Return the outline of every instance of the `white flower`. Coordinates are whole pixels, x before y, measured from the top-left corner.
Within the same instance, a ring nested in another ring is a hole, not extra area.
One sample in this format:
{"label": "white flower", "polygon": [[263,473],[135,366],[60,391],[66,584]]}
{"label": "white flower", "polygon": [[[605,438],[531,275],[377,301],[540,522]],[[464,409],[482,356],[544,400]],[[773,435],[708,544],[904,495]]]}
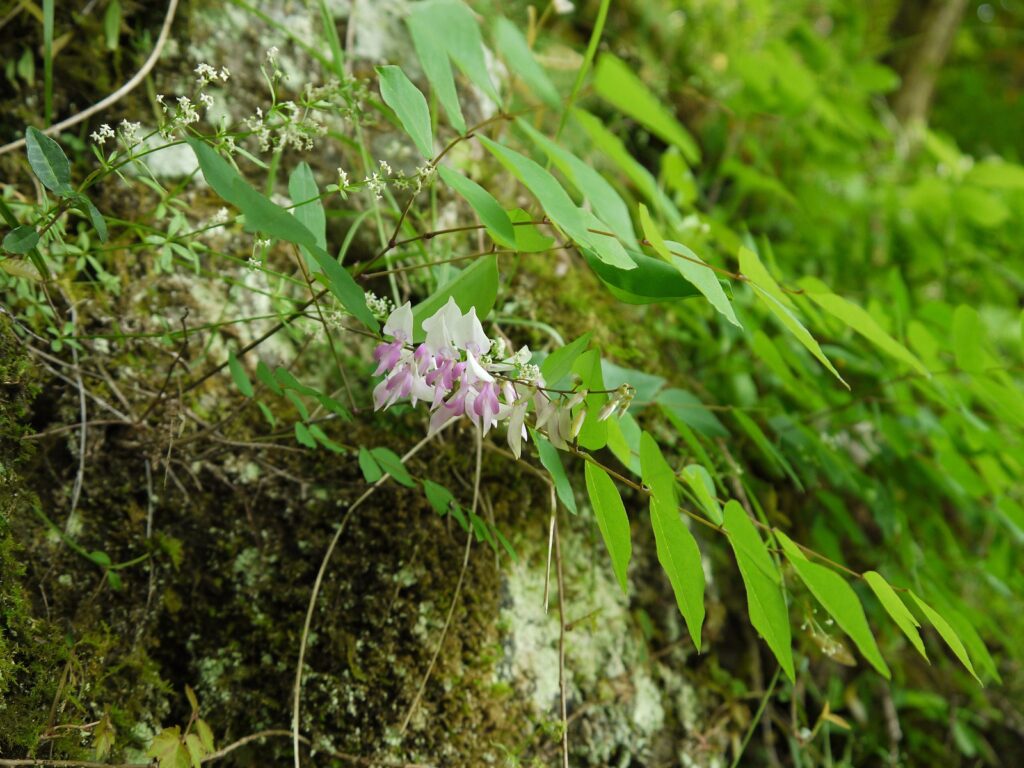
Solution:
{"label": "white flower", "polygon": [[122,120],[118,127],[122,137],[126,144],[133,145],[139,141],[139,135],[141,131],[141,124],[138,122],[131,122],[127,120]]}
{"label": "white flower", "polygon": [[105,144],[106,140],[115,136],[114,132],[109,125],[104,123],[100,126],[98,130],[93,132],[90,137],[95,143],[101,146]]}
{"label": "white flower", "polygon": [[413,317],[412,313],[411,302],[407,302],[392,312],[384,326],[383,332],[402,342],[411,342],[413,335]]}
{"label": "white flower", "polygon": [[277,60],[279,53],[279,48],[276,46],[271,46],[266,52],[266,58],[271,64],[276,65]]}
{"label": "white flower", "polygon": [[180,96],[177,100],[179,115],[183,123],[187,125],[195,123],[199,121],[199,115],[191,101],[187,96]]}
{"label": "white flower", "polygon": [[560,15],[570,14],[575,8],[574,3],[569,0],[553,0],[552,4],[555,12]]}
{"label": "white flower", "polygon": [[343,169],[339,167],[337,171],[339,179],[339,186],[343,189],[348,187],[349,183],[349,178],[347,172]]}
{"label": "white flower", "polygon": [[381,200],[383,197],[383,192],[386,186],[384,181],[380,177],[378,173],[374,172],[371,176],[365,177],[364,182],[369,190],[374,194],[377,200]]}

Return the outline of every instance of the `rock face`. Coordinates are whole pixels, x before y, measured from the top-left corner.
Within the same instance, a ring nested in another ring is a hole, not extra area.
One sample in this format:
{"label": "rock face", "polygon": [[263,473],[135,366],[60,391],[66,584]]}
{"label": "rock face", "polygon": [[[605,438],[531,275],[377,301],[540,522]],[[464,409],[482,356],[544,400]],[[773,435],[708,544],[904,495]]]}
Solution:
{"label": "rock face", "polygon": [[[217,379],[197,399],[206,420],[225,423],[219,440],[175,443],[182,416],[172,401],[153,412],[155,427],[114,424],[89,427],[85,456],[73,431],[40,441],[31,457],[7,451],[16,432],[76,423],[79,404],[77,388],[31,366],[4,328],[2,364],[22,367],[3,378],[0,419],[4,440],[0,535],[0,755],[37,754],[44,744],[69,757],[92,756],[93,741],[57,726],[105,721],[116,731],[113,756],[140,762],[155,732],[189,720],[184,686],[193,687],[220,746],[258,731],[287,729],[302,620],[319,563],[347,506],[366,489],[353,448],[388,444],[399,452],[420,438],[426,425],[421,413],[360,416],[357,422],[324,428],[347,449],[343,455],[259,446],[268,428],[254,405],[238,411]],[[387,484],[352,518],[327,570],[310,634],[303,680],[301,731],[312,740],[307,764],[332,764],[331,754],[436,766],[551,765],[560,762],[561,742],[558,586],[552,563],[547,610],[548,490],[509,459],[484,454],[481,508],[517,549],[517,560],[476,541],[450,628],[420,699],[417,694],[436,650],[458,579],[467,534],[452,518],[439,518],[418,490]],[[588,510],[575,519],[560,512],[566,611],[564,678],[571,766],[689,765],[702,715],[697,692],[683,672],[689,652],[676,617],[657,615],[666,589],[642,539],[637,542],[635,595],[621,593]],[[251,109],[262,86],[259,68],[266,48],[281,44],[281,32],[232,6],[203,8],[187,19],[191,43],[168,49],[173,59],[161,63],[167,93],[188,82],[197,61],[229,66],[232,109]],[[229,302],[243,316],[270,312],[259,293],[180,272],[165,283],[160,312],[172,327],[187,307],[191,324],[215,323]],[[90,383],[103,400],[115,401],[123,388],[135,413],[146,410],[150,393],[159,389],[169,359],[140,341],[107,345],[115,384]],[[358,1],[352,38],[359,60],[406,62],[411,51],[400,22],[405,0]],[[473,437],[464,431],[445,438],[411,466],[416,476],[441,479],[468,505],[473,467],[462,448]],[[120,589],[31,513],[33,506],[62,522],[80,465],[85,471],[71,533],[83,551],[102,549],[116,564],[149,554],[151,559],[120,571]],[[290,740],[277,738],[239,748],[218,763],[225,766],[286,765]],[[321,21],[304,4],[281,0],[260,5],[269,20],[290,30],[312,29]],[[168,151],[150,157],[155,177],[172,181],[194,171],[193,155]],[[313,65],[300,46],[281,52],[281,68],[298,81]],[[306,342],[299,334],[263,351],[284,361]],[[137,284],[125,299],[147,323],[147,288]],[[189,215],[207,221],[218,206],[196,194]],[[351,3],[328,2],[339,22],[348,19]],[[340,354],[368,360],[368,349],[356,344]],[[36,376],[45,384],[29,412],[34,383]],[[241,266],[235,282],[251,281]]]}

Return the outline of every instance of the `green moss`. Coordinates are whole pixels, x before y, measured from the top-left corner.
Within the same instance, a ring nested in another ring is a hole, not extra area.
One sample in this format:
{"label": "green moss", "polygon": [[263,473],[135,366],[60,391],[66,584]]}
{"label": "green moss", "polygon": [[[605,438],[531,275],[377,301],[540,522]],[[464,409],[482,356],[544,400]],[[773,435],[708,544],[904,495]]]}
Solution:
{"label": "green moss", "polygon": [[27,431],[26,420],[29,406],[39,387],[33,369],[21,343],[5,317],[0,316],[0,754],[12,754],[35,746],[53,702],[58,681],[54,671],[62,666],[67,652],[60,633],[49,623],[34,617],[23,583],[24,567],[11,530],[11,521],[29,515],[34,499],[23,483],[20,472],[28,453],[28,444],[22,438]]}

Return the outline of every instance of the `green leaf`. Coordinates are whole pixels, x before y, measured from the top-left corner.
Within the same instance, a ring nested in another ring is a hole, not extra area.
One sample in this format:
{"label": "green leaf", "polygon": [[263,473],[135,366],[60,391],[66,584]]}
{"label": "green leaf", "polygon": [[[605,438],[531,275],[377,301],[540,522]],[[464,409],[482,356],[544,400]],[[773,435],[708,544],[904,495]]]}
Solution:
{"label": "green leaf", "polygon": [[606,420],[608,447],[623,465],[636,474],[641,474],[641,467],[639,454],[641,429],[634,418],[628,411],[614,418]]}
{"label": "green leaf", "polygon": [[480,141],[511,173],[523,183],[538,200],[548,216],[555,224],[577,243],[594,251],[599,259],[626,271],[636,266],[626,255],[619,257],[604,244],[595,243],[595,239],[604,237],[588,233],[588,221],[583,210],[576,206],[557,180],[544,168],[529,158],[481,135]]}
{"label": "green leaf", "polygon": [[103,22],[106,50],[113,51],[117,50],[119,43],[121,20],[122,17],[120,0],[111,0],[104,14]]}
{"label": "green leaf", "polygon": [[628,593],[627,584],[627,570],[631,555],[631,542],[629,521],[619,493],[613,481],[603,469],[588,461],[585,465],[585,480],[590,502],[595,514],[602,537],[611,557],[613,569],[624,593]]}
{"label": "green leaf", "polygon": [[[45,262],[38,249],[33,247],[29,252],[30,265],[20,260],[12,259],[0,260],[0,269],[16,276],[34,280],[39,280],[43,278],[49,278],[49,271]],[[0,198],[0,216],[11,229],[18,229],[19,223],[8,205]]]}
{"label": "green leaf", "polygon": [[453,494],[448,489],[441,485],[428,479],[424,479],[422,482],[425,494],[431,506],[438,515],[445,516],[448,512],[454,500]]}
{"label": "green leaf", "polygon": [[603,53],[598,61],[593,82],[595,92],[620,111],[634,119],[666,142],[677,147],[690,165],[699,162],[701,155],[698,145],[690,134],[624,61],[609,53]]}
{"label": "green leaf", "polygon": [[[327,250],[326,229],[326,215],[322,202],[319,198],[319,190],[311,168],[307,162],[302,161],[291,172],[288,183],[289,195],[295,207],[290,210],[296,219],[314,235],[317,244],[323,251]],[[320,272],[321,268],[306,246],[300,246],[307,264],[312,272]]]}
{"label": "green leaf", "polygon": [[331,290],[348,311],[374,332],[379,330],[379,325],[366,305],[364,292],[345,269],[317,244],[316,236],[295,217],[251,187],[228,162],[219,156],[213,148],[195,137],[185,139],[195,153],[206,181],[219,196],[239,209],[245,216],[244,227],[247,232],[261,232],[268,236],[306,247],[329,278]]}
{"label": "green leaf", "polygon": [[545,358],[541,365],[541,372],[547,385],[554,386],[564,377],[570,373],[577,358],[586,350],[592,334],[588,332],[578,338],[554,351]]}
{"label": "green leaf", "polygon": [[930,377],[930,373],[923,363],[904,346],[887,333],[869,313],[858,305],[829,291],[826,285],[815,278],[808,277],[799,282],[806,296],[827,312],[863,336],[884,352],[904,363],[926,377]]}
{"label": "green leaf", "polygon": [[639,162],[635,159],[630,151],[620,139],[606,127],[601,119],[583,110],[573,109],[573,116],[592,142],[596,150],[605,155],[658,210],[676,226],[682,224],[682,217],[671,201],[659,186],[654,176]]}
{"label": "green leaf", "polygon": [[289,389],[294,390],[302,394],[310,396],[315,396],[318,394],[317,390],[303,384],[289,371],[283,367],[278,366],[275,371],[275,376],[280,386]]}
{"label": "green leaf", "polygon": [[444,109],[452,126],[460,133],[466,132],[466,125],[457,94],[454,77],[442,29],[436,24],[428,3],[418,3],[406,18],[406,23],[409,29],[417,56],[434,93]]}
{"label": "green leaf", "polygon": [[181,732],[179,726],[164,729],[154,737],[152,742],[145,755],[155,759],[159,762],[159,768],[190,768],[190,757],[186,748],[181,742]]}
{"label": "green leaf", "polygon": [[[719,313],[720,313],[732,324],[742,328],[736,317],[731,304],[725,294],[720,283],[713,270],[687,248],[679,243],[666,243],[644,204],[639,204],[639,211],[641,226],[646,237],[654,249],[663,260],[674,267],[684,278],[698,289]],[[689,261],[678,254],[681,252],[694,261]],[[675,252],[670,251],[669,244],[674,248]]]}
{"label": "green leaf", "polygon": [[515,249],[516,245],[515,232],[508,214],[491,194],[478,184],[459,173],[445,166],[438,166],[438,173],[445,182],[459,193],[472,207],[496,243],[507,248]]}
{"label": "green leaf", "polygon": [[583,249],[582,254],[591,268],[619,300],[631,304],[648,304],[697,296],[698,292],[692,283],[683,278],[678,270],[659,259],[655,259],[638,252],[629,253],[636,268],[629,270],[618,269],[605,263],[589,250]]}
{"label": "green leaf", "polygon": [[646,431],[640,437],[640,457],[643,481],[651,489],[650,512],[658,559],[669,578],[679,609],[685,620],[691,637],[698,652],[702,649],[701,630],[705,615],[704,602],[705,580],[700,551],[693,535],[680,517],[675,494],[675,476],[654,440]]}
{"label": "green leaf", "polygon": [[554,109],[561,107],[561,99],[543,68],[537,61],[524,36],[515,24],[503,17],[498,17],[493,24],[493,38],[498,51],[509,66],[509,71],[525,83],[529,92]]}
{"label": "green leaf", "polygon": [[497,256],[487,255],[479,258],[463,270],[453,279],[440,288],[428,298],[413,308],[414,328],[414,339],[418,342],[425,337],[422,327],[423,320],[430,317],[446,304],[449,298],[453,298],[463,313],[469,312],[470,307],[475,307],[478,318],[485,319],[493,307],[497,296],[498,279]]}
{"label": "green leaf", "polygon": [[195,715],[199,710],[198,700],[194,691],[190,686],[186,684],[185,689],[186,698],[189,702],[192,714]]}
{"label": "green leaf", "polygon": [[70,163],[58,143],[34,127],[29,127],[26,131],[26,141],[28,160],[31,168],[41,183],[49,190],[60,196],[71,196],[74,192],[71,183]]}
{"label": "green leaf", "polygon": [[409,487],[415,487],[416,483],[409,474],[400,457],[390,449],[383,447],[371,449],[373,457],[382,469],[390,475],[395,481],[404,486]]}
{"label": "green leaf", "polygon": [[103,568],[109,568],[112,564],[112,560],[106,552],[99,550],[94,550],[89,555],[89,557],[94,563]]}
{"label": "green leaf", "polygon": [[592,166],[547,137],[521,117],[516,122],[517,127],[527,135],[548,157],[584,198],[589,201],[599,219],[630,249],[639,250],[639,244],[635,236],[629,209],[613,186]]}
{"label": "green leaf", "polygon": [[340,454],[344,453],[344,448],[331,439],[323,430],[322,428],[315,424],[310,424],[309,429],[312,436],[316,439],[318,443],[334,453]]}
{"label": "green leaf", "polygon": [[[294,429],[296,439],[300,444],[308,448],[314,449],[317,447],[317,443],[306,425],[300,422],[295,422]],[[308,418],[308,416],[304,416],[303,418]]]}
{"label": "green leaf", "polygon": [[666,240],[666,244],[672,253],[672,265],[707,298],[714,308],[732,324],[739,328],[743,327],[736,317],[731,303],[722,287],[722,283],[713,269],[690,249],[681,243]]}
{"label": "green leaf", "polygon": [[496,104],[500,102],[499,96],[489,75],[489,69],[486,62],[480,29],[474,14],[461,0],[429,0],[421,5],[436,35],[441,39],[448,54],[462,72]]}
{"label": "green leaf", "polygon": [[102,244],[108,241],[109,235],[108,228],[105,219],[101,213],[88,197],[83,194],[77,194],[75,197],[77,205],[87,214]]}
{"label": "green leaf", "polygon": [[240,392],[246,397],[252,397],[254,393],[253,386],[242,364],[231,350],[229,351],[228,360],[230,372],[233,379]]}
{"label": "green leaf", "polygon": [[430,115],[425,97],[398,66],[389,65],[376,67],[380,80],[380,90],[383,101],[396,113],[405,130],[425,158],[432,158],[434,153]]}
{"label": "green leaf", "polygon": [[960,610],[954,607],[948,597],[937,591],[933,593],[933,604],[954,630],[963,643],[972,662],[979,667],[979,671],[986,674],[998,683],[1002,683],[998,668],[977,631]]}
{"label": "green leaf", "polygon": [[849,386],[822,351],[818,343],[798,319],[792,311],[781,303],[773,295],[756,284],[750,283],[756,294],[763,302],[784,327],[849,390]]}
{"label": "green leaf", "polygon": [[534,221],[534,217],[522,209],[518,208],[507,212],[513,225],[515,236],[515,249],[521,253],[536,253],[550,250],[554,244],[554,239],[543,234],[536,224],[529,223]]}
{"label": "green leaf", "polygon": [[596,217],[590,210],[580,209],[590,240],[592,249],[601,261],[611,266],[629,271],[636,269],[636,265],[614,232],[609,232],[608,225]]}
{"label": "green leaf", "polygon": [[838,625],[854,642],[862,654],[877,671],[887,679],[891,678],[891,673],[878,648],[857,594],[842,576],[826,566],[810,561],[787,535],[776,528],[775,534],[782,547],[784,554],[798,575],[816,599],[835,620]]}
{"label": "green leaf", "polygon": [[684,479],[694,493],[710,519],[717,525],[721,525],[723,521],[722,511],[715,493],[714,481],[706,468],[698,464],[691,464],[684,469],[682,475]]}
{"label": "green leaf", "polygon": [[761,261],[757,253],[745,247],[740,246],[738,256],[741,272],[751,283],[755,284],[774,298],[779,303],[788,308],[793,308],[793,303]]}
{"label": "green leaf", "polygon": [[[308,409],[305,404],[295,390],[290,389],[285,392],[286,397],[290,400],[297,410],[302,420],[308,420],[310,416]],[[311,445],[310,447],[315,447],[315,445]],[[303,427],[303,431],[307,428]]]}
{"label": "green leaf", "polygon": [[960,369],[972,373],[981,373],[985,367],[984,339],[986,335],[984,327],[976,310],[968,305],[961,304],[956,309],[953,316],[953,346],[957,365]]}
{"label": "green leaf", "polygon": [[281,387],[275,378],[269,367],[266,363],[261,360],[257,363],[256,376],[274,395],[281,396],[283,393]]}
{"label": "green leaf", "polygon": [[572,514],[577,514],[577,507],[572,487],[565,472],[558,450],[542,435],[531,429],[530,432],[536,445],[541,463],[548,472],[552,479],[557,497]]}
{"label": "green leaf", "polygon": [[724,526],[729,535],[729,540],[735,555],[747,595],[748,611],[753,627],[764,639],[791,681],[795,680],[791,643],[791,632],[788,612],[783,591],[781,577],[761,538],[747,514],[735,500],[730,500],[724,507]]}
{"label": "green leaf", "polygon": [[862,575],[865,581],[876,596],[888,614],[920,654],[927,660],[927,654],[918,630],[920,624],[888,582],[878,573],[874,571],[867,571]]}
{"label": "green leaf", "polygon": [[27,225],[21,225],[6,234],[3,240],[3,247],[6,252],[13,254],[25,254],[32,250],[37,244],[39,240],[39,234],[33,226]]}
{"label": "green leaf", "polygon": [[215,743],[212,731],[207,723],[202,719],[197,719],[195,723],[196,730],[202,745],[206,753],[212,753],[215,749]]}
{"label": "green leaf", "polygon": [[384,472],[380,467],[372,453],[363,447],[359,447],[358,462],[362,473],[366,482],[371,484],[376,482],[383,476]]}
{"label": "green leaf", "polygon": [[729,437],[730,433],[712,411],[707,408],[702,401],[689,391],[673,388],[669,388],[658,393],[655,400],[675,426],[681,423],[688,426],[709,437]]}
{"label": "green leaf", "polygon": [[201,768],[202,760],[205,753],[198,735],[194,733],[189,733],[185,738],[185,745],[188,752],[192,768]]}
{"label": "green leaf", "polygon": [[93,744],[94,756],[97,760],[101,760],[109,754],[115,742],[116,735],[116,731],[111,721],[109,713],[105,711],[93,731]]}
{"label": "green leaf", "polygon": [[962,641],[956,632],[943,616],[924,601],[912,590],[908,590],[910,597],[937,631],[962,664],[979,683],[983,684],[980,678],[976,673]]}

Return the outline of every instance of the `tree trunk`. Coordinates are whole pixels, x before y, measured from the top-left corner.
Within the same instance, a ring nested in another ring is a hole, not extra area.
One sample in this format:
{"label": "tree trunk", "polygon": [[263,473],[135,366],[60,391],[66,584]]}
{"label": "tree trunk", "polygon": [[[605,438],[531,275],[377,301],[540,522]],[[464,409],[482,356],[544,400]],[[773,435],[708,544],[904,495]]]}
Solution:
{"label": "tree trunk", "polygon": [[[948,54],[967,5],[967,0],[940,0],[926,4],[923,8],[917,3],[909,3],[913,10],[904,7],[900,15],[903,22],[911,22],[907,26],[915,30],[917,39],[910,48],[901,68],[902,84],[893,101],[893,110],[899,121],[908,127],[925,123],[939,71]],[[909,18],[910,15],[917,16],[920,20]]]}

